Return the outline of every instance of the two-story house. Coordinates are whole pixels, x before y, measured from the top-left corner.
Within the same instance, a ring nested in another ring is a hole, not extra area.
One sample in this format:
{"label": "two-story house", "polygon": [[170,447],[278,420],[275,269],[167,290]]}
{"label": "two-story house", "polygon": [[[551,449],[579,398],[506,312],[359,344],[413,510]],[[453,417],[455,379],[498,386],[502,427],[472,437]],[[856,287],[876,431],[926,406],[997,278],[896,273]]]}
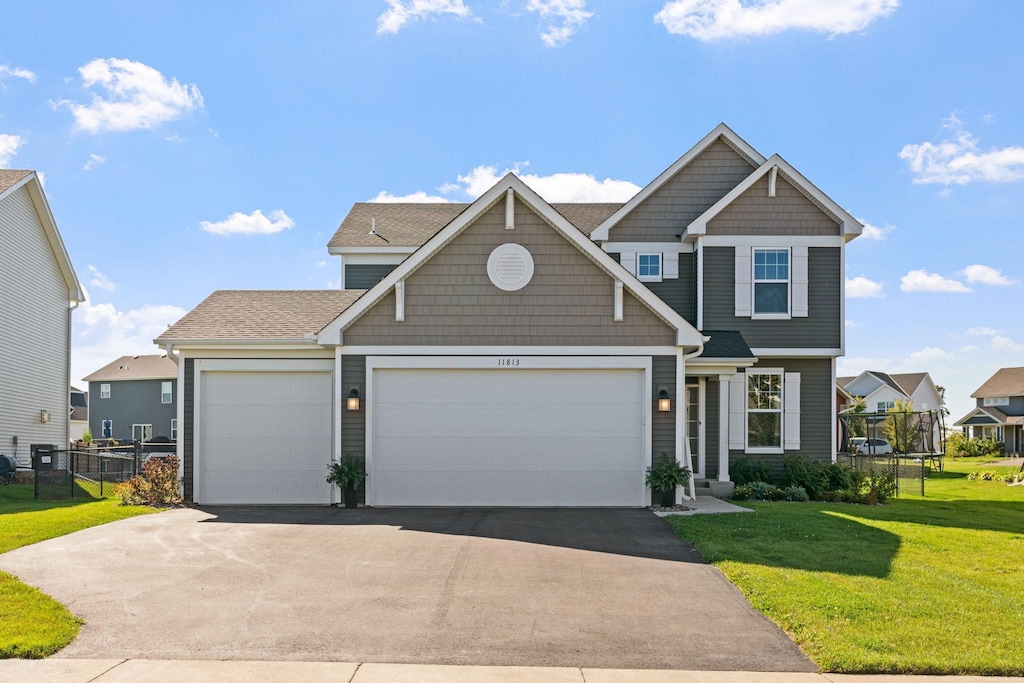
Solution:
{"label": "two-story house", "polygon": [[159,437],[176,441],[178,436],[177,393],[176,385],[177,365],[164,354],[122,356],[84,378],[89,384],[90,407],[88,416],[90,433],[94,439],[113,439],[121,442],[136,441],[147,442]]}
{"label": "two-story house", "polygon": [[859,376],[838,378],[838,384],[855,397],[865,401],[867,411],[883,413],[894,408],[897,401],[911,402],[915,410],[923,411],[938,410],[944,406],[944,400],[936,384],[927,372],[892,374],[876,371],[863,371]]}
{"label": "two-story house", "polygon": [[970,396],[976,399],[976,407],[954,424],[963,428],[970,438],[993,438],[1004,443],[1004,453],[1018,455],[1024,453],[1024,367],[1009,367],[1000,369]]}
{"label": "two-story house", "polygon": [[70,393],[69,386],[72,311],[85,297],[69,258],[38,176],[34,171],[0,169],[0,453],[15,456],[21,467],[29,466],[32,444],[65,447],[69,440]]}
{"label": "two-story house", "polygon": [[355,204],[327,245],[342,261],[342,291],[218,291],[155,340],[177,356],[185,497],[203,503],[329,503],[338,497],[323,481],[327,463],[348,453],[366,458],[366,503],[373,505],[644,506],[652,502],[644,471],[664,455],[691,464],[698,481],[728,489],[730,464],[743,457],[762,458],[778,470],[785,456],[800,454],[827,462],[835,458],[835,358],[844,352],[843,269],[845,244],[861,233],[861,225],[778,155],[766,158],[723,124],[716,128],[625,204],[550,204],[511,173],[471,204]]}

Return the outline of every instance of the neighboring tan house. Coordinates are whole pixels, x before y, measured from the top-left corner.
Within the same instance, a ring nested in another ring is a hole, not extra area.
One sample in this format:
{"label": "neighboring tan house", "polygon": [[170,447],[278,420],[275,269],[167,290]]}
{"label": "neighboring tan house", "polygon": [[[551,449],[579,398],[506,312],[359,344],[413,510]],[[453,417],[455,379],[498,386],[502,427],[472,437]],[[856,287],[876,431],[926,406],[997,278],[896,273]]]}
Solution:
{"label": "neighboring tan house", "polygon": [[88,419],[88,393],[71,386],[70,389],[70,424],[69,441],[73,443],[82,439],[85,432],[89,430]]}
{"label": "neighboring tan house", "polygon": [[994,438],[1004,443],[1004,452],[1011,454],[1021,454],[1024,450],[1024,387],[1024,366],[1000,369],[970,396],[977,400],[977,407],[955,423],[964,429],[968,437],[977,438]]}
{"label": "neighboring tan house", "polygon": [[625,204],[550,204],[510,173],[471,204],[356,204],[329,242],[329,251],[342,257],[343,291],[216,291],[154,341],[177,356],[182,470],[186,498],[201,503],[330,503],[339,497],[323,480],[329,462],[347,453],[367,459],[367,505],[647,506],[653,498],[644,481],[645,470],[664,455],[692,464],[699,485],[728,490],[730,464],[743,456],[766,460],[775,471],[794,453],[830,463],[836,455],[835,358],[843,354],[844,249],[863,227],[778,155],[766,158],[721,124]]}
{"label": "neighboring tan house", "polygon": [[30,449],[33,444],[63,447],[69,442],[70,403],[69,386],[72,311],[85,297],[73,268],[36,172],[0,169],[0,331],[0,453],[16,456],[20,467],[30,466]]}
{"label": "neighboring tan house", "polygon": [[94,439],[112,439],[122,442],[135,441],[148,442],[157,437],[176,440],[178,427],[176,378],[177,368],[176,363],[165,355],[138,355],[121,357],[84,378],[90,385],[89,427]]}

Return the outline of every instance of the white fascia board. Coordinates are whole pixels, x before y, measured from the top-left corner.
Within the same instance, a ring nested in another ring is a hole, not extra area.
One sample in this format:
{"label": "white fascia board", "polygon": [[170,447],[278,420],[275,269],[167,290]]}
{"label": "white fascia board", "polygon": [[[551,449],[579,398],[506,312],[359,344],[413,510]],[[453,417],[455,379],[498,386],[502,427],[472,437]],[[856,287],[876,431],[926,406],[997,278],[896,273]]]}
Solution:
{"label": "white fascia board", "polygon": [[359,265],[397,265],[407,258],[409,254],[350,254],[341,255],[341,259],[346,266]]}
{"label": "white fascia board", "polygon": [[85,301],[86,296],[72,264],[44,191],[36,172],[32,171],[24,178],[0,194],[0,201],[21,187],[26,186],[58,265],[67,288],[69,301],[73,303],[80,303]]}
{"label": "white fascia board", "polygon": [[390,255],[401,254],[407,255],[415,252],[418,247],[328,247],[328,253],[332,255],[355,254],[386,254]]}
{"label": "white fascia board", "polygon": [[711,247],[723,246],[756,247],[827,247],[840,248],[844,246],[846,242],[842,236],[785,235],[701,235],[704,246]]}
{"label": "white fascia board", "polygon": [[207,349],[211,348],[252,349],[266,348],[275,349],[289,348],[304,349],[324,349],[315,339],[162,339],[159,344],[173,344],[178,351],[193,351],[197,349]]}
{"label": "white fascia board", "polygon": [[606,272],[611,278],[621,280],[630,292],[669,325],[677,330],[677,346],[697,346],[702,344],[702,335],[685,320],[589,238],[554,209],[514,174],[509,173],[497,183],[373,287],[320,332],[321,340],[340,340],[342,331],[392,290],[396,282],[404,280],[504,196],[512,188],[526,204]]}
{"label": "white fascia board", "polygon": [[340,346],[342,355],[387,356],[482,356],[505,357],[557,356],[646,356],[669,355],[676,353],[678,347],[668,346],[387,346],[359,345],[359,346]]}
{"label": "white fascia board", "polygon": [[995,425],[1003,426],[1005,424],[982,407],[976,407],[963,417],[956,421],[953,426],[964,426],[964,422],[979,414],[980,414],[994,421]]}
{"label": "white fascia board", "polygon": [[663,242],[606,242],[602,243],[601,248],[607,253],[633,252],[646,253],[692,253],[694,249],[693,245],[688,243],[674,242],[663,243]]}
{"label": "white fascia board", "polygon": [[843,355],[842,349],[836,348],[790,348],[760,347],[758,348],[751,348],[751,352],[758,357],[764,356],[769,357],[835,357]]}
{"label": "white fascia board", "polygon": [[724,123],[720,123],[709,133],[619,209],[592,231],[590,237],[596,241],[604,241],[608,240],[610,230],[641,203],[659,189],[715,141],[721,137],[742,154],[753,160],[754,164],[764,164],[765,158]]}
{"label": "white fascia board", "polygon": [[722,198],[687,226],[687,234],[706,234],[707,224],[729,205],[749,189],[762,177],[777,166],[784,174],[787,180],[793,184],[803,193],[816,201],[834,214],[840,223],[840,234],[848,237],[847,241],[861,234],[864,226],[808,180],[778,154],[774,154]]}

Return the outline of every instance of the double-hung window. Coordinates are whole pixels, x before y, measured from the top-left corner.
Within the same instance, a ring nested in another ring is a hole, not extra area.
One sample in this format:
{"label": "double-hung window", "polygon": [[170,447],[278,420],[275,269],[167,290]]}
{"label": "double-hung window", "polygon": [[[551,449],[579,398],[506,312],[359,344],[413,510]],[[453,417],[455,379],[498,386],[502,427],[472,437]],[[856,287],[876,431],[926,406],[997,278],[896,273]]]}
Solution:
{"label": "double-hung window", "polygon": [[790,251],[786,248],[772,248],[768,249],[754,248],[753,253],[753,317],[781,318],[790,317]]}
{"label": "double-hung window", "polygon": [[877,412],[887,412],[895,408],[895,401],[878,401],[877,404]]}
{"label": "double-hung window", "polygon": [[778,372],[747,373],[747,452],[781,452],[783,447],[782,438],[783,410],[783,372]]}
{"label": "double-hung window", "polygon": [[108,439],[112,437],[112,420],[108,419],[103,419],[101,425],[101,432],[102,438]]}
{"label": "double-hung window", "polygon": [[111,385],[108,383],[100,383],[100,399],[110,398],[111,394]]}
{"label": "double-hung window", "polygon": [[172,401],[172,381],[162,381],[161,384],[161,404],[170,404]]}
{"label": "double-hung window", "polygon": [[637,256],[637,276],[640,281],[656,281],[660,282],[662,279],[662,255],[659,253],[639,253]]}

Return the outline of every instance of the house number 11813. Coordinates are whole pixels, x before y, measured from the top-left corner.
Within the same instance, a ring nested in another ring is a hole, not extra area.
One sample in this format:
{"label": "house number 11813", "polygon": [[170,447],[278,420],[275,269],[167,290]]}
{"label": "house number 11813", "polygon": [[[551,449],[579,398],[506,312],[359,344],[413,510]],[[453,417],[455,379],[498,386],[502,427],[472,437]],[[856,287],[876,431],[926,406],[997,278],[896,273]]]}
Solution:
{"label": "house number 11813", "polygon": [[498,358],[498,366],[503,366],[514,367],[520,365],[520,359],[516,358]]}

